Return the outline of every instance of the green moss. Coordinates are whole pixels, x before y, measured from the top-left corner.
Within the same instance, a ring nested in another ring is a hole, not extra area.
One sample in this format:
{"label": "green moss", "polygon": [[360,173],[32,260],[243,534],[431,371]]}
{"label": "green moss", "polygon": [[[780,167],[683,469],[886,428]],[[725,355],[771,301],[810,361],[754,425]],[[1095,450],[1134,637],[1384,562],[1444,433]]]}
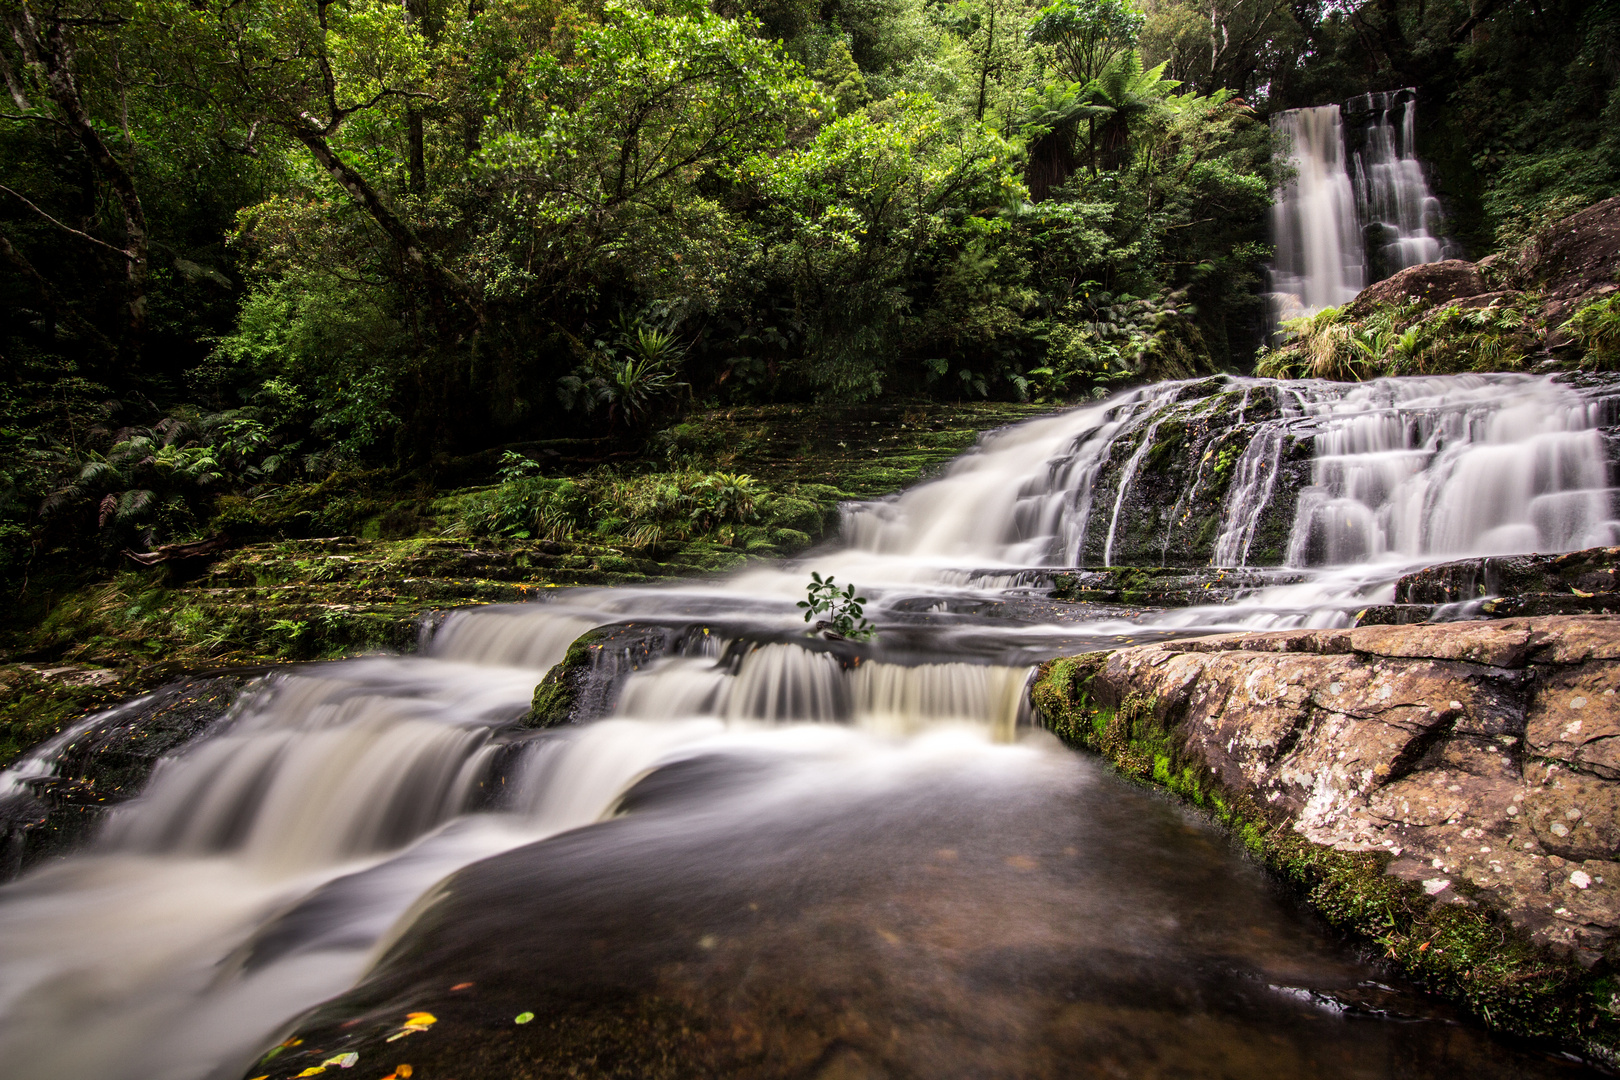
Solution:
{"label": "green moss", "polygon": [[1335,926],[1370,946],[1425,988],[1460,1002],[1491,1026],[1513,1034],[1577,1042],[1605,1054],[1620,1043],[1620,1022],[1613,1007],[1617,988],[1608,976],[1588,971],[1536,945],[1499,915],[1484,908],[1435,903],[1416,884],[1386,875],[1387,854],[1343,852],[1309,841],[1287,826],[1284,819],[1249,796],[1225,786],[1200,759],[1186,752],[1174,730],[1159,721],[1153,699],[1131,694],[1114,710],[1093,705],[1089,685],[1107,660],[1104,652],[1046,662],[1039,671],[1030,696],[1052,731],[1070,745],[1102,754],[1126,777],[1173,793],[1226,827],[1250,852]]}
{"label": "green moss", "polygon": [[569,722],[578,698],[578,693],[591,664],[591,646],[603,636],[600,631],[590,631],[574,641],[566,652],[564,659],[549,670],[535,689],[529,713],[520,721],[524,727],[546,728]]}

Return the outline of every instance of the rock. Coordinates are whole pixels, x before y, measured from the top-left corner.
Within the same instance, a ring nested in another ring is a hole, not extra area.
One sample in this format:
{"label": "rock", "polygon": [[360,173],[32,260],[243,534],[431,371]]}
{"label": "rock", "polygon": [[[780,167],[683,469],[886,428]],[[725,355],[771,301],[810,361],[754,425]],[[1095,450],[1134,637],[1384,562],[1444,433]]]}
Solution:
{"label": "rock", "polygon": [[1367,287],[1352,302],[1347,313],[1356,318],[1369,314],[1376,305],[1385,304],[1399,305],[1418,300],[1426,308],[1490,292],[1490,287],[1476,265],[1464,260],[1451,259],[1408,267],[1385,279]]}
{"label": "rock", "polygon": [[110,809],[140,793],[159,759],[198,736],[227,713],[256,673],[246,670],[234,673],[185,678],[90,717],[32,753],[43,753],[49,768],[26,782],[24,790],[0,797],[0,881],[12,877],[46,857],[64,853],[88,835]]}
{"label": "rock", "polygon": [[1560,220],[1543,231],[1530,246],[1521,261],[1521,275],[1544,292],[1547,301],[1542,312],[1549,322],[1559,323],[1583,303],[1620,288],[1620,215],[1620,196],[1616,196]]}
{"label": "rock", "polygon": [[662,626],[625,623],[606,626],[589,631],[571,643],[563,661],[553,666],[535,688],[530,711],[520,722],[523,727],[543,728],[598,719],[610,712],[625,679],[650,660],[667,652],[673,631]]}
{"label": "rock", "polygon": [[1397,605],[1464,605],[1464,614],[1497,618],[1575,614],[1620,614],[1620,548],[1594,548],[1555,555],[1501,556],[1461,560],[1429,567],[1398,579],[1395,594]]}
{"label": "rock", "polygon": [[[1138,646],[1089,660],[1091,702],[1116,711],[1145,701],[1173,744],[1209,769],[1228,790],[1251,797],[1280,827],[1337,852],[1393,855],[1385,873],[1416,883],[1438,901],[1480,905],[1505,917],[1535,941],[1587,964],[1620,957],[1620,617],[1567,616],[1444,624],[1362,626],[1351,630],[1304,630],[1227,635]],[[1513,573],[1596,573],[1589,552],[1513,567]],[[1441,575],[1423,579],[1423,587],[1439,587]]]}

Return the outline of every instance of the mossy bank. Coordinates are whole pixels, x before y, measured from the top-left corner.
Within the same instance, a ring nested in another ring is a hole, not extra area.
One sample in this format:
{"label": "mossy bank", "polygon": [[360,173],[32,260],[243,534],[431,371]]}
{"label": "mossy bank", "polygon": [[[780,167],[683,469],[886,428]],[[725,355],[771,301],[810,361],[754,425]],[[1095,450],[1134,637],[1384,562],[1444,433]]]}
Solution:
{"label": "mossy bank", "polygon": [[[1070,745],[1101,754],[1126,776],[1170,793],[1207,813],[1323,917],[1419,984],[1464,1004],[1487,1024],[1507,1033],[1555,1041],[1612,1064],[1620,1039],[1616,930],[1613,824],[1603,809],[1609,772],[1551,728],[1572,687],[1609,678],[1620,643],[1620,624],[1602,615],[1449,626],[1400,626],[1228,635],[1056,659],[1041,666],[1030,696],[1048,727]],[[1561,828],[1576,803],[1590,829]]]}

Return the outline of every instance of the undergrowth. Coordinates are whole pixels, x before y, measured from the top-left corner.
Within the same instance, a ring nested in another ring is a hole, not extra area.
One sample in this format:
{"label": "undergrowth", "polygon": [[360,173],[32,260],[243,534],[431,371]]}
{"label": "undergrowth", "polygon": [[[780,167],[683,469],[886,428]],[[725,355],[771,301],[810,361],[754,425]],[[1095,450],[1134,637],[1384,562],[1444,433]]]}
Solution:
{"label": "undergrowth", "polygon": [[1381,304],[1354,318],[1349,307],[1331,308],[1283,323],[1284,341],[1262,353],[1256,363],[1256,375],[1281,378],[1307,377],[1349,381],[1387,376],[1426,375],[1522,370],[1530,356],[1544,348],[1548,330],[1533,317],[1540,298],[1532,294],[1519,294],[1474,309],[1450,305],[1425,310],[1421,304]]}

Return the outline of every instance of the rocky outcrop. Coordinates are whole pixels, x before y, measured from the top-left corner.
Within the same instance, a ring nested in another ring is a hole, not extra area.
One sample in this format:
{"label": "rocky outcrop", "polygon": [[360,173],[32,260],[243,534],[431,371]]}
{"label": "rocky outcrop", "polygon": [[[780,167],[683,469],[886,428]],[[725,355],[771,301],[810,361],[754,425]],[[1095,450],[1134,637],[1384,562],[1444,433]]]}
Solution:
{"label": "rocky outcrop", "polygon": [[1574,342],[1562,326],[1583,305],[1620,291],[1620,197],[1614,197],[1559,220],[1521,248],[1494,254],[1475,263],[1454,259],[1408,267],[1364,289],[1344,311],[1353,321],[1369,317],[1382,306],[1402,307],[1416,303],[1429,319],[1446,309],[1511,308],[1529,312],[1520,344],[1547,361],[1561,361],[1559,366],[1570,367],[1579,357],[1562,354]]}
{"label": "rocky outcrop", "polygon": [[1594,616],[1504,620],[1500,622],[1272,632],[1163,643],[1115,652],[1095,677],[1093,694],[1100,706],[1116,707],[1132,694],[1152,699],[1154,715],[1231,789],[1250,793],[1292,829],[1314,842],[1345,851],[1380,851],[1391,856],[1388,873],[1417,882],[1438,900],[1492,905],[1539,942],[1568,950],[1585,964],[1620,959],[1620,687],[1620,618]]}
{"label": "rocky outcrop", "polygon": [[1548,228],[1532,243],[1521,262],[1518,275],[1525,286],[1540,289],[1545,297],[1545,311],[1550,320],[1561,320],[1582,304],[1620,288],[1620,195],[1606,200],[1561,220]]}
{"label": "rocky outcrop", "polygon": [[1346,312],[1352,317],[1366,316],[1379,304],[1403,305],[1417,301],[1427,308],[1484,294],[1489,288],[1485,278],[1475,264],[1464,260],[1450,259],[1408,267],[1366,288],[1355,299]]}
{"label": "rocky outcrop", "polygon": [[1395,589],[1395,605],[1453,605],[1477,601],[1477,614],[1499,617],[1597,613],[1620,613],[1620,548],[1594,548],[1552,555],[1493,556],[1455,561],[1425,568],[1398,578]]}
{"label": "rocky outcrop", "polygon": [[615,624],[588,631],[571,644],[563,660],[552,667],[536,687],[529,712],[520,721],[521,726],[541,728],[598,719],[610,713],[625,680],[632,672],[669,650],[672,631],[659,625]]}
{"label": "rocky outcrop", "polygon": [[1417,979],[1474,1005],[1481,1016],[1508,1029],[1620,1044],[1620,1013],[1611,982],[1620,965],[1620,616],[1594,615],[1236,634],[1159,643],[1047,663],[1031,696],[1050,727],[1070,742],[1101,751],[1130,775],[1165,787],[1214,813],[1337,924],[1370,940]]}

